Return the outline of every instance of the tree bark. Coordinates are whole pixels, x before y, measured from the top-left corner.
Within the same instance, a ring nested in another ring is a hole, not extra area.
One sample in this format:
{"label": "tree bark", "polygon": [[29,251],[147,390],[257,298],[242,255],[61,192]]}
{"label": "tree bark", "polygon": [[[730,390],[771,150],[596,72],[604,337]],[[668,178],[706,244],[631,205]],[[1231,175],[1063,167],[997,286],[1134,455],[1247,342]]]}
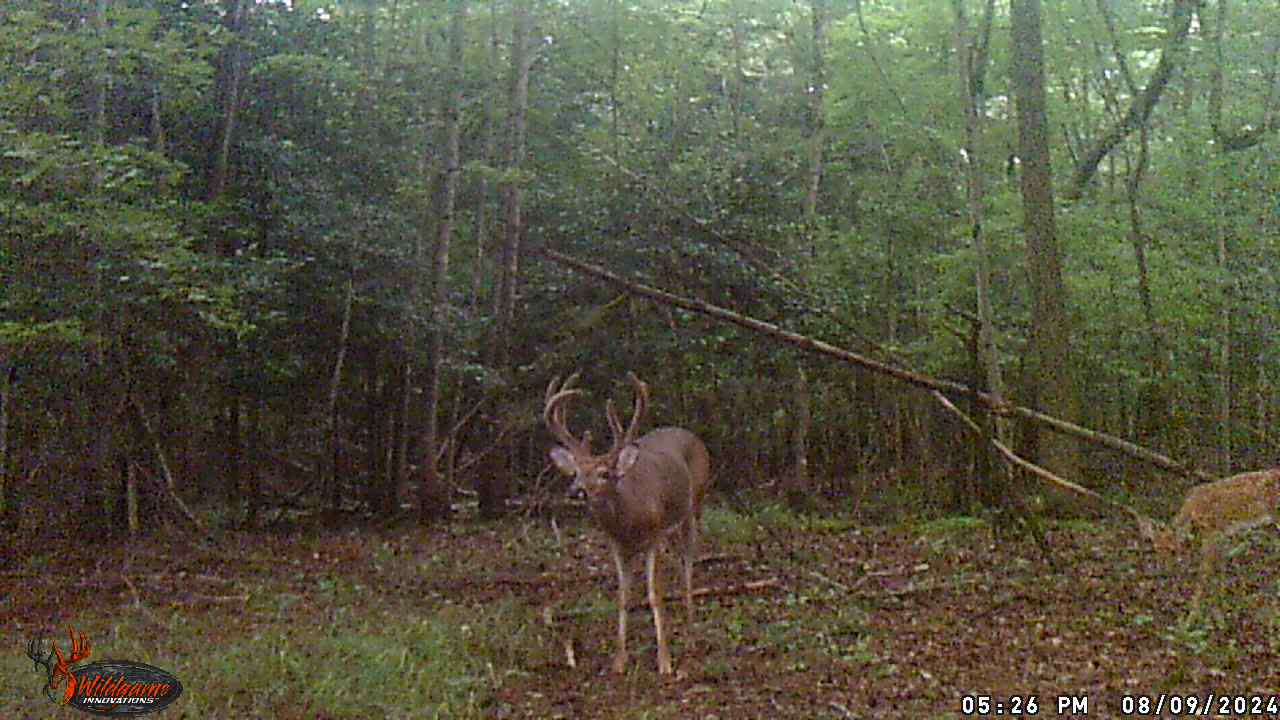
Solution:
{"label": "tree bark", "polygon": [[794,403],[795,415],[791,441],[794,467],[787,477],[786,500],[793,509],[802,510],[811,506],[812,495],[809,464],[808,442],[811,425],[812,409],[812,397],[807,377],[802,364],[797,363]]}
{"label": "tree bark", "polygon": [[810,122],[808,177],[803,212],[811,234],[815,231],[817,208],[824,168],[823,155],[825,140],[825,108],[824,103],[826,79],[825,57],[826,37],[826,0],[811,0],[812,40],[813,45],[810,84],[808,91]]}
{"label": "tree bark", "polygon": [[445,160],[438,212],[438,231],[430,274],[431,292],[430,326],[427,333],[427,359],[424,395],[424,413],[425,417],[423,471],[419,502],[420,520],[425,523],[447,515],[449,507],[449,489],[440,477],[437,462],[439,451],[440,380],[445,342],[445,327],[447,317],[449,253],[455,221],[457,187],[461,171],[460,140],[462,92],[463,34],[464,0],[451,0],[448,92],[446,98],[444,135]]}
{"label": "tree bark", "polygon": [[[478,173],[476,196],[475,243],[475,264],[472,277],[472,308],[478,312],[483,306],[483,280],[488,262],[488,250],[492,224],[490,214],[491,213],[489,172]],[[492,81],[485,93],[481,133],[483,140],[483,163],[486,169],[494,166],[496,154],[496,109],[497,81]],[[499,60],[499,42],[496,18],[491,17],[491,30],[489,46],[491,66],[497,68]],[[496,15],[497,3],[492,6]]]}
{"label": "tree bark", "polygon": [[[1215,374],[1218,381],[1214,389],[1214,401],[1217,426],[1217,452],[1220,475],[1230,475],[1234,452],[1232,432],[1233,418],[1233,401],[1231,363],[1232,349],[1232,301],[1235,294],[1234,282],[1230,270],[1230,254],[1228,244],[1228,222],[1224,210],[1228,203],[1221,176],[1215,175],[1212,188],[1216,259],[1220,281],[1218,293],[1217,351],[1214,355]],[[1215,58],[1210,80],[1209,110],[1210,124],[1216,139],[1225,140],[1222,126],[1222,108],[1225,80],[1224,57],[1222,46],[1222,37],[1228,14],[1228,0],[1219,0],[1217,16],[1212,31]],[[1225,145],[1219,141],[1217,151],[1225,153]]]}
{"label": "tree bark", "polygon": [[[965,174],[968,217],[975,256],[975,290],[976,320],[972,342],[972,352],[975,371],[974,390],[984,390],[999,400],[1005,394],[999,354],[995,339],[994,312],[991,296],[991,257],[984,230],[986,197],[980,150],[983,141],[985,108],[985,78],[989,65],[989,50],[995,10],[994,0],[987,0],[980,28],[971,36],[964,0],[953,0],[953,9],[956,19],[956,41],[960,67],[961,93],[965,117],[964,151],[962,157]],[[980,417],[981,432],[974,442],[975,479],[981,495],[980,500],[986,504],[997,503],[1007,495],[1002,473],[992,472],[987,441],[993,434],[999,441],[1007,438],[1007,424],[984,412]],[[957,512],[970,500],[957,491],[955,499]]]}
{"label": "tree bark", "polygon": [[510,360],[510,336],[513,330],[515,299],[518,281],[521,236],[523,231],[522,218],[522,200],[523,182],[519,177],[526,151],[526,142],[529,74],[533,57],[528,46],[531,20],[530,0],[518,0],[515,4],[508,99],[509,109],[506,144],[506,165],[508,173],[504,189],[505,238],[502,256],[501,283],[497,300],[497,337],[494,346],[498,367],[506,367]]}
{"label": "tree bark", "polygon": [[107,120],[106,115],[107,94],[110,78],[108,73],[109,59],[106,37],[107,26],[106,15],[109,2],[105,0],[96,0],[91,21],[100,55],[90,99],[91,133],[95,145],[101,146],[106,143]]}
{"label": "tree bark", "polygon": [[245,527],[253,530],[257,525],[261,502],[260,468],[262,459],[260,453],[261,445],[260,441],[262,400],[255,397],[249,401],[246,432],[247,468],[246,504]]}
{"label": "tree bark", "polygon": [[140,533],[138,491],[136,479],[137,475],[137,465],[126,457],[125,462],[125,490],[124,494],[126,507],[126,522],[130,538],[136,538]]}
{"label": "tree bark", "polygon": [[[1024,213],[1023,226],[1027,244],[1032,301],[1030,364],[1027,387],[1036,397],[1030,404],[1051,415],[1071,421],[1077,420],[1078,410],[1070,340],[1070,322],[1057,242],[1045,92],[1040,0],[1015,0],[1011,6],[1013,89],[1016,97],[1021,168],[1021,191]],[[1041,463],[1060,475],[1074,477],[1078,464],[1078,446],[1070,439],[1057,434],[1041,433],[1038,439]]]}
{"label": "tree bark", "polygon": [[9,433],[12,399],[12,391],[15,375],[15,366],[0,362],[0,528],[12,529],[16,526],[17,514],[15,505],[16,499],[15,483],[13,481],[12,465],[9,446]]}
{"label": "tree bark", "polygon": [[243,77],[244,52],[241,37],[249,0],[223,0],[224,19],[223,24],[228,34],[228,40],[222,51],[218,72],[221,114],[215,132],[212,157],[210,162],[206,196],[211,201],[219,198],[225,190],[229,171],[229,155],[239,108],[241,85]]}
{"label": "tree bark", "polygon": [[[242,501],[242,472],[244,466],[241,447],[242,402],[237,388],[233,388],[231,393],[225,400],[224,454],[223,463],[225,478],[226,501],[233,512],[238,512]],[[238,362],[238,353],[234,356]]]}
{"label": "tree bark", "polygon": [[354,270],[347,279],[338,343],[324,415],[326,424],[325,438],[328,446],[323,454],[329,461],[329,465],[322,481],[323,491],[330,509],[334,511],[339,509],[341,500],[339,487],[340,445],[338,437],[339,427],[337,411],[337,401],[340,390],[349,337],[352,311],[354,300]]}
{"label": "tree bark", "polygon": [[378,346],[367,348],[365,355],[365,414],[364,418],[365,434],[365,463],[366,481],[363,495],[370,512],[376,516],[384,510],[386,500],[384,496],[386,471],[385,461],[386,457],[385,432],[385,384],[382,380],[380,353]]}

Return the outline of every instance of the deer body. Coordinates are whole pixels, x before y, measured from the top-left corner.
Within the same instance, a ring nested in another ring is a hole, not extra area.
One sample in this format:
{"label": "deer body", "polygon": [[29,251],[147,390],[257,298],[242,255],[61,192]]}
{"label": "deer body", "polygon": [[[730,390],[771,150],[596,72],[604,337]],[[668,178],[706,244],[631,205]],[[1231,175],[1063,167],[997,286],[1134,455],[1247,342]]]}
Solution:
{"label": "deer body", "polygon": [[1193,601],[1193,610],[1199,611],[1205,586],[1215,569],[1221,550],[1221,543],[1228,537],[1276,520],[1280,505],[1280,468],[1243,473],[1220,480],[1195,486],[1188,493],[1171,527],[1158,526],[1149,522],[1142,523],[1140,529],[1159,552],[1174,553],[1198,543],[1200,554],[1200,573]]}
{"label": "deer body", "polygon": [[678,427],[668,427],[652,431],[636,442],[639,452],[634,464],[623,476],[605,484],[594,493],[588,490],[590,512],[594,520],[627,557],[644,551],[667,535],[699,520],[702,497],[706,494],[709,475],[709,458],[706,448],[693,433]]}
{"label": "deer body", "polygon": [[686,613],[692,622],[692,571],[703,499],[710,484],[710,457],[704,444],[690,431],[676,427],[659,428],[634,441],[635,430],[647,404],[647,387],[631,374],[637,392],[636,406],[630,427],[624,432],[611,402],[606,410],[614,435],[613,449],[601,456],[590,452],[589,434],[579,440],[565,427],[562,402],[581,391],[569,389],[577,375],[573,375],[557,391],[555,379],[548,388],[544,416],[548,426],[563,444],[550,450],[551,459],[561,472],[574,478],[574,486],[586,491],[590,515],[608,538],[618,578],[618,647],[611,667],[618,673],[625,671],[627,612],[631,580],[629,561],[642,552],[645,556],[648,597],[655,625],[659,674],[670,674],[672,669],[663,616],[661,584],[656,560],[665,542],[671,541],[681,555]]}

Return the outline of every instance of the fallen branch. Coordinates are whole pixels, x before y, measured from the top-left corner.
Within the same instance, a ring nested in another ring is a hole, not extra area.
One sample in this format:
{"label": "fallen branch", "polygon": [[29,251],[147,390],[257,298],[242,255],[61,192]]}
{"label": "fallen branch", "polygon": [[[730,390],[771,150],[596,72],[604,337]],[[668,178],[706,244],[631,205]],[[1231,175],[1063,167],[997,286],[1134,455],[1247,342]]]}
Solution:
{"label": "fallen branch", "polygon": [[147,436],[151,439],[155,451],[165,480],[165,487],[170,498],[176,505],[191,524],[195,526],[200,532],[207,535],[208,531],[201,521],[182,499],[177,490],[177,484],[171,468],[171,464],[159,438],[140,399],[135,395],[131,395],[130,400],[137,412]]}
{"label": "fallen branch", "polygon": [[133,554],[131,552],[126,555],[124,566],[120,573],[121,578],[133,597],[133,602],[135,609],[139,610],[149,621],[160,627],[167,627],[167,624],[160,618],[142,601],[140,593],[137,587],[133,582],[130,577],[133,561]]}
{"label": "fallen branch", "polygon": [[962,384],[933,378],[863,356],[816,339],[699,300],[682,297],[645,285],[628,281],[600,267],[543,247],[541,253],[543,257],[655,302],[685,309],[771,337],[799,348],[831,357],[927,390],[975,397],[995,414],[1022,418],[1048,427],[1058,432],[1099,444],[1169,471],[1206,481],[1213,480],[1202,472],[1155,452],[1108,434],[1094,431],[1031,409],[1010,404],[1005,400],[987,393],[977,392]]}
{"label": "fallen branch", "polygon": [[[742,595],[762,590],[773,589],[781,587],[781,581],[776,577],[746,582],[737,585],[720,588],[696,588],[692,593],[694,597],[721,597]],[[671,595],[667,600],[675,601],[680,598]]]}
{"label": "fallen branch", "polygon": [[203,602],[214,603],[248,602],[250,598],[249,594],[224,596],[214,595],[209,595],[198,593],[190,593],[190,599],[174,600],[169,601],[178,604],[190,606]]}
{"label": "fallen branch", "polygon": [[[1105,506],[1120,510],[1132,516],[1140,525],[1146,516],[1128,506],[1110,500],[1092,490],[1060,477],[1048,470],[1019,456],[998,439],[990,437],[989,442],[1007,461],[1048,482],[1063,488],[1070,492],[1087,497]],[[981,434],[981,429],[975,421],[959,409],[942,394],[934,390],[932,394],[934,398],[973,432]]]}

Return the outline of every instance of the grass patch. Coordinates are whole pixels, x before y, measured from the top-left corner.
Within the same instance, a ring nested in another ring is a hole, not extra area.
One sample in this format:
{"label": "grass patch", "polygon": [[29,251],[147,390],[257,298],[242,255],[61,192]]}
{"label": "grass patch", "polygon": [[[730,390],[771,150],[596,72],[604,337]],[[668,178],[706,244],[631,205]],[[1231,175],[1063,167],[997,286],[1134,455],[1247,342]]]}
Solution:
{"label": "grass patch", "polygon": [[768,532],[781,530],[812,533],[830,533],[843,532],[858,526],[853,519],[842,516],[820,516],[794,511],[781,503],[769,503],[746,513],[723,507],[711,507],[704,510],[704,522],[707,536],[717,542],[732,544],[745,544],[758,541],[766,537]]}
{"label": "grass patch", "polygon": [[[275,621],[236,633],[230,622],[178,612],[169,617],[167,630],[135,619],[104,626],[76,625],[89,636],[95,652],[89,661],[110,657],[151,663],[174,673],[184,685],[183,695],[164,715],[168,718],[244,718],[248,717],[354,719],[374,717],[484,718],[501,675],[495,668],[519,664],[530,640],[525,618],[506,602],[482,610],[447,607],[409,617],[355,618],[315,628]],[[40,691],[43,677],[19,653],[6,653],[0,661],[0,672],[14,680],[0,697],[0,717],[65,717],[65,712],[49,703]]]}
{"label": "grass patch", "polygon": [[949,516],[917,524],[915,528],[918,533],[925,536],[944,536],[968,534],[977,531],[984,531],[989,527],[989,523],[984,519],[971,516]]}

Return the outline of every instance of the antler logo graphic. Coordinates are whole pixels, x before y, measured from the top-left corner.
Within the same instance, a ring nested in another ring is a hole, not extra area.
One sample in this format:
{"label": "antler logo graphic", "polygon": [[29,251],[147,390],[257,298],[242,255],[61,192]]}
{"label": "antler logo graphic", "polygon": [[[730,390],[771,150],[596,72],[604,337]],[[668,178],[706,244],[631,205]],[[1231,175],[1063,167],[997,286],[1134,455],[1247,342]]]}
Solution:
{"label": "antler logo graphic", "polygon": [[43,666],[47,674],[47,680],[44,692],[50,700],[56,702],[52,693],[60,678],[65,678],[66,686],[60,705],[66,705],[75,695],[77,680],[70,667],[90,656],[91,647],[84,633],[80,633],[78,638],[73,628],[68,627],[71,644],[71,653],[69,658],[65,658],[56,644],[51,642],[51,649],[46,655],[43,648],[43,636],[36,638],[29,643],[27,655],[38,667]]}

